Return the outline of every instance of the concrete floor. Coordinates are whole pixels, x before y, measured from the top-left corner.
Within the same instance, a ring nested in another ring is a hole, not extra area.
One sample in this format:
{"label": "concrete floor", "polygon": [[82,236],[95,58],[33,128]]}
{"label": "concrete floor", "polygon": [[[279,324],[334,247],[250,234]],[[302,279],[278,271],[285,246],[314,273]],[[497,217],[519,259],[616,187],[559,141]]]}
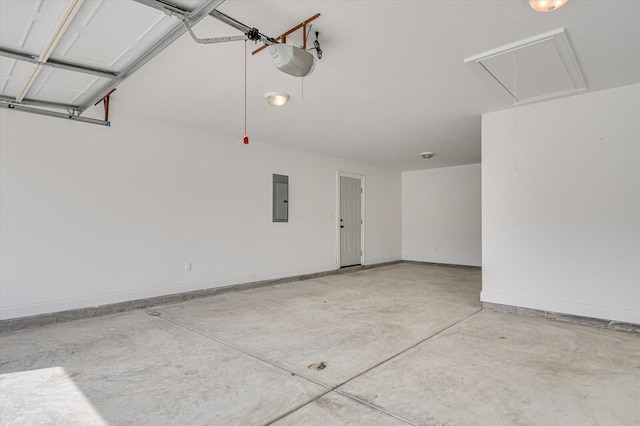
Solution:
{"label": "concrete floor", "polygon": [[405,263],[205,298],[155,308],[4,333],[0,337],[0,424],[191,425],[263,424],[294,425],[373,424],[459,425],[640,425],[640,334],[610,330],[480,310],[480,269]]}

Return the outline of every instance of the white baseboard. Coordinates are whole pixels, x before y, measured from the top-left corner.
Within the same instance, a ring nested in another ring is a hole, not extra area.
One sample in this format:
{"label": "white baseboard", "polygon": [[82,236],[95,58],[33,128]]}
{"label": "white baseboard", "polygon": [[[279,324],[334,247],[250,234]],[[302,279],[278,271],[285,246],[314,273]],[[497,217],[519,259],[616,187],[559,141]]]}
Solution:
{"label": "white baseboard", "polygon": [[467,258],[426,256],[418,254],[414,254],[410,253],[406,254],[403,253],[403,260],[410,261],[432,263],[446,264],[453,265],[474,266],[481,267],[482,263],[481,259],[471,259]]}
{"label": "white baseboard", "polygon": [[195,291],[211,289],[247,283],[253,283],[268,280],[274,280],[288,277],[335,270],[335,265],[322,265],[311,271],[307,269],[292,270],[285,272],[270,272],[219,278],[208,280],[180,283],[155,287],[143,288],[127,291],[100,294],[91,296],[52,300],[40,303],[6,306],[0,308],[0,320],[12,319],[79,309],[97,307],[111,304],[158,297]]}
{"label": "white baseboard", "polygon": [[534,309],[544,311],[599,319],[611,321],[616,321],[633,324],[640,324],[640,311],[607,306],[584,304],[559,300],[539,298],[526,296],[498,293],[485,290],[482,290],[480,298],[482,302]]}
{"label": "white baseboard", "polygon": [[364,265],[367,266],[372,266],[374,265],[387,263],[394,262],[400,262],[401,260],[400,258],[396,257],[383,257],[381,258],[365,259],[365,261]]}

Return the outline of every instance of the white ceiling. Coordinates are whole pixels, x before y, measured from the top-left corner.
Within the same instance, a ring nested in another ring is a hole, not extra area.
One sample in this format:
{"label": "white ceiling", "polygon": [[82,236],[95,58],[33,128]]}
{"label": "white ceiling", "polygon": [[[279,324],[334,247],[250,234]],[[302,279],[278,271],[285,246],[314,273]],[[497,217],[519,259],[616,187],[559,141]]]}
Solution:
{"label": "white ceiling", "polygon": [[[640,1],[596,0],[570,0],[563,8],[551,13],[532,12],[526,0],[470,1],[265,1],[227,0],[217,9],[242,22],[274,37],[318,12],[323,15],[313,23],[321,29],[320,42],[324,54],[313,74],[301,80],[276,71],[266,52],[248,58],[248,134],[252,141],[263,141],[400,170],[410,170],[480,162],[480,114],[510,107],[513,102],[479,75],[472,64],[464,64],[463,59],[564,26],[590,92],[640,82]],[[243,42],[199,46],[186,33],[124,82],[111,99],[111,108],[119,115],[179,123],[241,138],[243,134]],[[193,28],[199,37],[236,35],[240,32],[208,16]],[[283,108],[269,107],[262,95],[270,91],[286,91],[292,98]],[[421,151],[436,151],[436,156],[428,161],[418,157]],[[199,1],[173,1],[192,9]],[[118,41],[124,29],[115,28],[114,36]],[[92,116],[101,116],[99,107],[88,112]]]}

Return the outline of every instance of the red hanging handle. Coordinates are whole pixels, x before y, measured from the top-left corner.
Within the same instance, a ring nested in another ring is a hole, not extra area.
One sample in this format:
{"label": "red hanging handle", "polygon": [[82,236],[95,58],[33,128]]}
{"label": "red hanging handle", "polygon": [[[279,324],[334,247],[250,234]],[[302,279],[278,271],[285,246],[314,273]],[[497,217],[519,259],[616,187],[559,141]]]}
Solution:
{"label": "red hanging handle", "polygon": [[249,138],[247,134],[247,39],[244,42],[244,135],[243,142],[245,145],[249,144]]}

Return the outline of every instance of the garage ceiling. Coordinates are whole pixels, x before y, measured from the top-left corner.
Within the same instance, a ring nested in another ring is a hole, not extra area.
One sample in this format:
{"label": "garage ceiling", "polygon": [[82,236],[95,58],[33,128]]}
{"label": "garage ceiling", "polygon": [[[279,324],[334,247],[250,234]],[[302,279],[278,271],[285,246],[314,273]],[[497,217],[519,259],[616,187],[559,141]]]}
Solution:
{"label": "garage ceiling", "polygon": [[[266,52],[248,57],[248,132],[252,141],[262,141],[400,170],[410,170],[480,162],[480,114],[512,107],[514,102],[478,75],[463,59],[564,27],[587,86],[581,93],[640,83],[640,2],[615,0],[596,1],[572,0],[553,13],[534,13],[525,0],[499,1],[263,1],[227,0],[216,9],[270,36],[276,36],[316,13],[323,55],[312,74],[302,80],[276,71]],[[244,42],[199,46],[188,36],[179,20],[153,8],[130,0],[85,0],[24,99],[43,108],[61,106],[68,113],[82,112],[82,117],[103,121],[102,108],[92,105],[114,87],[119,89],[111,97],[111,120],[114,127],[123,116],[148,122],[163,121],[206,129],[237,141],[243,134]],[[5,105],[16,97],[69,3],[61,0],[1,0],[0,5],[0,92]],[[239,31],[207,15],[193,29],[199,37],[239,35]],[[291,101],[280,109],[269,106],[262,95],[273,90],[290,93]],[[171,3],[189,11],[215,6],[213,2],[180,0]],[[174,32],[177,40],[164,49],[157,46]],[[428,162],[418,156],[421,151],[434,151],[438,154]],[[300,41],[294,33],[288,42]]]}

